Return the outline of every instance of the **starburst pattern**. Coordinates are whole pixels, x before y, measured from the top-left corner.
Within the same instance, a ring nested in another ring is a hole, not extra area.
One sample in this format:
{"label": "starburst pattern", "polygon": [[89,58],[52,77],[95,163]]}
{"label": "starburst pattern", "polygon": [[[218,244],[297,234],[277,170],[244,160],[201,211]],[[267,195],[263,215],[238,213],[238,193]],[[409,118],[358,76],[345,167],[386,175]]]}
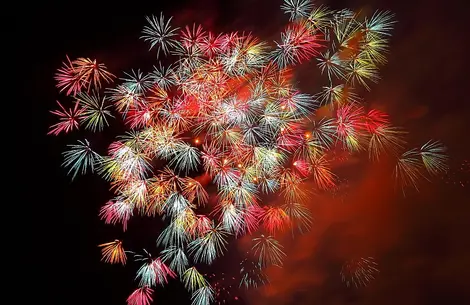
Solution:
{"label": "starburst pattern", "polygon": [[286,14],[290,14],[290,20],[294,20],[298,18],[305,17],[307,17],[311,11],[313,7],[313,6],[310,0],[284,0],[284,2],[282,6],[281,4],[281,8]]}
{"label": "starburst pattern", "polygon": [[83,107],[83,111],[82,118],[80,123],[85,125],[85,128],[89,129],[92,131],[101,131],[105,127],[109,126],[108,119],[109,118],[113,117],[109,108],[112,106],[106,103],[108,102],[106,96],[100,98],[99,95],[90,95],[86,93],[78,93],[77,98],[78,103]]}
{"label": "starburst pattern", "polygon": [[148,23],[143,29],[141,38],[146,41],[150,42],[150,49],[155,47],[157,50],[157,56],[159,55],[161,50],[165,55],[169,52],[169,48],[174,47],[177,43],[172,37],[176,35],[177,28],[172,28],[170,24],[172,17],[166,20],[162,12],[160,17],[153,16],[149,17],[147,15],[146,19]]}
{"label": "starburst pattern", "polygon": [[69,168],[68,174],[72,174],[72,180],[76,177],[78,173],[85,174],[88,170],[88,168],[93,172],[96,164],[102,160],[102,157],[91,149],[89,141],[85,139],[84,141],[78,140],[78,144],[72,145],[67,145],[70,149],[63,153],[64,157],[64,161],[62,165]]}
{"label": "starburst pattern", "polygon": [[57,101],[57,103],[61,110],[50,111],[51,113],[57,115],[59,118],[60,122],[55,124],[50,127],[51,130],[48,133],[48,135],[51,134],[57,135],[62,132],[67,133],[75,129],[79,130],[79,123],[83,114],[84,110],[83,108],[79,108],[79,103],[75,103],[74,107],[67,110]]}

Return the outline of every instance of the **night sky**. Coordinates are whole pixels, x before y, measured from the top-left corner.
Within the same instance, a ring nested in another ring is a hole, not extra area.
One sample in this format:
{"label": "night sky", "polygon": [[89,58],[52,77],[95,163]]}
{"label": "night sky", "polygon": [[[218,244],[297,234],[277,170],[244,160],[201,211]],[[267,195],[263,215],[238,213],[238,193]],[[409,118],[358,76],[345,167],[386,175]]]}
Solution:
{"label": "night sky", "polygon": [[[29,56],[28,73],[32,78],[30,85],[22,90],[32,110],[32,139],[34,147],[34,182],[31,191],[35,198],[30,203],[35,267],[41,268],[34,276],[39,292],[35,297],[50,304],[124,304],[127,297],[137,286],[133,280],[138,266],[131,263],[125,267],[101,263],[98,244],[124,237],[119,227],[106,226],[98,217],[99,208],[110,198],[107,184],[95,175],[80,176],[73,184],[60,166],[65,145],[84,137],[80,133],[64,136],[46,136],[49,126],[55,122],[49,110],[55,109],[55,100],[66,100],[55,87],[54,74],[67,54],[70,58],[89,57],[105,63],[111,72],[121,78],[122,72],[140,68],[147,73],[156,56],[139,37],[147,15],[158,14],[173,15],[179,27],[196,22],[216,31],[245,30],[267,40],[276,39],[279,31],[288,21],[279,8],[281,0],[126,1],[86,1],[36,4],[18,27],[27,27],[31,39],[25,41],[19,53]],[[470,212],[469,189],[445,184],[439,179],[423,183],[419,194],[411,192],[405,197],[393,189],[390,164],[385,161],[378,165],[354,159],[344,175],[354,176],[350,191],[342,200],[322,198],[312,200],[310,205],[315,221],[311,232],[294,240],[289,236],[280,237],[289,254],[284,268],[269,270],[271,286],[247,295],[240,295],[241,300],[235,304],[305,305],[316,304],[328,305],[359,304],[367,305],[470,304],[470,240],[468,236]],[[392,37],[388,64],[381,68],[382,81],[363,97],[373,106],[389,113],[394,124],[409,130],[409,147],[416,147],[431,139],[439,139],[448,146],[453,168],[470,156],[468,79],[468,23],[463,4],[452,1],[400,1],[352,0],[322,2],[333,8],[348,8],[372,13],[376,9],[393,11],[398,21]],[[342,263],[351,257],[373,256],[379,264],[380,274],[368,287],[361,289],[345,288],[338,274]],[[138,247],[152,247],[161,226],[156,220],[138,218],[130,221],[126,239]],[[156,290],[153,304],[189,304],[188,296],[176,281],[171,285]],[[237,272],[237,248],[233,248],[228,258],[214,268],[218,272]],[[117,133],[109,129],[102,134],[91,137],[104,148]],[[316,85],[303,74],[297,80],[311,89]]]}

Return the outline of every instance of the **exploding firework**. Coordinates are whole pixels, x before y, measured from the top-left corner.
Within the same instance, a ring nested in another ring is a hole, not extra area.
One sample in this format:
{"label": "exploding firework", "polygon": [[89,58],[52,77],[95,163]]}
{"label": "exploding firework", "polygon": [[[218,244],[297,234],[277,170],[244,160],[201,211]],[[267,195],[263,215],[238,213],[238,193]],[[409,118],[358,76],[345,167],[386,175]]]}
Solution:
{"label": "exploding firework", "polygon": [[[138,288],[128,298],[128,304],[145,305],[151,303],[154,289],[178,278],[190,293],[193,304],[201,305],[213,302],[224,290],[201,273],[201,264],[210,265],[226,253],[228,244],[247,234],[256,234],[249,256],[241,262],[239,287],[252,288],[268,283],[263,271],[266,266],[281,266],[288,252],[275,237],[285,231],[307,231],[313,223],[308,206],[312,194],[318,191],[336,192],[342,180],[333,172],[331,155],[339,151],[346,155],[366,155],[376,163],[383,154],[396,158],[395,176],[402,188],[417,187],[424,174],[437,175],[447,170],[445,148],[439,141],[429,141],[420,148],[406,150],[403,131],[393,126],[386,114],[368,107],[360,98],[361,89],[370,90],[379,80],[378,68],[386,62],[387,46],[395,20],[390,12],[377,12],[365,20],[350,10],[333,11],[323,6],[314,6],[309,0],[285,0],[280,8],[291,17],[276,41],[269,43],[247,32],[216,33],[197,25],[178,27],[162,14],[148,17],[141,38],[150,44],[149,49],[172,63],[168,67],[156,62],[150,74],[135,69],[117,78],[101,63],[87,58],[67,59],[56,74],[57,88],[71,100],[70,105],[59,103],[60,109],[52,112],[60,120],[50,128],[49,134],[60,135],[80,129],[98,133],[116,120],[122,120],[129,131],[110,143],[107,151],[98,153],[88,138],[68,146],[63,165],[75,179],[80,174],[95,172],[107,180],[114,195],[101,209],[99,215],[107,224],[122,225],[125,232],[131,216],[142,215],[161,218],[166,226],[156,238],[156,255],[146,251],[140,255],[124,250],[125,240],[101,244],[103,261],[124,264],[130,252],[141,265],[136,276]],[[316,92],[302,93],[292,81],[296,66],[315,61],[326,80]],[[365,268],[354,276],[357,283],[369,279],[370,269]],[[319,115],[318,109],[326,109],[328,116]],[[333,157],[335,166],[345,160]]]}
{"label": "exploding firework", "polygon": [[368,257],[366,258],[352,259],[344,263],[341,269],[340,275],[343,282],[349,287],[353,286],[357,288],[363,286],[367,286],[370,281],[374,279],[377,273],[379,273],[378,266],[373,257]]}

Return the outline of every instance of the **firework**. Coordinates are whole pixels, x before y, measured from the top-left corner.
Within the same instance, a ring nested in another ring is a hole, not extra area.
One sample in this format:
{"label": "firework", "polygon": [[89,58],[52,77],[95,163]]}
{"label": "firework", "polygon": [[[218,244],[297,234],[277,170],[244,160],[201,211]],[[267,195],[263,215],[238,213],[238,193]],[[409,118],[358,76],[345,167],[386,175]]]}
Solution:
{"label": "firework", "polygon": [[419,190],[419,186],[418,186],[420,179],[430,180],[430,178],[425,175],[428,174],[434,176],[447,173],[449,168],[448,163],[448,157],[445,153],[447,149],[443,144],[438,141],[427,141],[420,149],[416,148],[406,151],[400,155],[394,171],[397,182],[400,184],[404,193],[406,188],[411,186],[417,190]]}
{"label": "firework", "polygon": [[191,297],[192,301],[191,305],[207,305],[211,304],[214,299],[214,292],[210,286],[205,286],[200,288],[193,293]]}
{"label": "firework", "polygon": [[195,262],[203,262],[207,264],[211,264],[217,257],[217,256],[222,254],[225,249],[226,242],[225,237],[226,233],[223,229],[215,228],[206,232],[204,236],[198,238],[190,242],[188,248],[189,253],[193,255]]}
{"label": "firework", "polygon": [[99,95],[90,95],[87,93],[77,93],[77,99],[78,103],[83,107],[83,114],[82,119],[80,123],[85,124],[85,128],[89,129],[92,131],[101,131],[105,127],[109,125],[108,118],[113,117],[109,109],[111,105],[106,105],[107,101],[107,97],[100,98]]}
{"label": "firework", "polygon": [[290,14],[290,21],[294,20],[298,18],[307,17],[312,10],[313,6],[310,0],[284,0],[284,4],[280,6],[282,11],[283,10],[286,14]]}
{"label": "firework", "polygon": [[256,288],[259,286],[262,286],[269,283],[267,276],[264,272],[262,266],[258,260],[253,260],[248,257],[243,259],[240,263],[240,278],[239,287],[244,287],[245,289]]}
{"label": "firework", "polygon": [[191,267],[186,270],[183,275],[183,282],[185,286],[189,291],[193,291],[194,292],[200,289],[201,288],[206,287],[209,285],[207,281],[202,274],[198,272],[198,271],[195,267]]}
{"label": "firework", "polygon": [[153,289],[152,289],[148,287],[142,287],[137,289],[128,297],[127,302],[128,305],[150,305],[153,300],[152,297]]}
{"label": "firework", "polygon": [[127,258],[124,250],[122,246],[122,242],[118,240],[115,240],[115,241],[99,245],[99,247],[102,247],[102,260],[109,263],[113,264],[118,263],[125,265],[126,263]]}
{"label": "firework", "polygon": [[167,283],[169,278],[175,278],[176,274],[167,266],[162,262],[160,258],[153,259],[149,253],[145,249],[145,255],[136,255],[136,261],[143,261],[144,263],[137,272],[136,279],[140,279],[139,286],[144,287],[154,287],[158,284],[163,285]]}
{"label": "firework", "polygon": [[188,259],[183,249],[182,248],[178,248],[174,246],[170,246],[162,251],[162,257],[164,262],[170,261],[169,268],[170,266],[171,270],[175,270],[179,275],[183,275],[183,274],[186,269],[188,265]]}
{"label": "firework", "polygon": [[67,110],[57,101],[57,103],[61,110],[51,111],[51,113],[57,115],[59,118],[60,122],[53,125],[49,128],[51,129],[48,133],[48,135],[51,134],[57,135],[62,132],[67,133],[75,129],[79,130],[79,123],[84,110],[83,108],[79,108],[79,103],[75,103],[74,107]]}
{"label": "firework", "polygon": [[300,232],[304,232],[310,230],[312,223],[312,215],[309,209],[305,205],[298,203],[285,203],[282,207],[291,222],[292,230],[295,226]]}
{"label": "firework", "polygon": [[101,81],[105,81],[107,84],[112,83],[115,76],[107,70],[106,66],[102,63],[98,63],[96,60],[92,60],[88,58],[79,58],[71,62],[67,55],[67,63],[64,62],[62,68],[58,69],[55,78],[57,82],[57,88],[59,88],[61,92],[66,90],[66,95],[75,95],[85,89],[90,90],[90,88],[100,89],[102,85]]}
{"label": "firework", "polygon": [[253,239],[253,243],[252,252],[259,257],[258,261],[261,266],[275,265],[276,266],[282,266],[284,258],[287,255],[282,251],[282,246],[277,240],[270,236],[261,235],[261,236]]}
{"label": "firework", "polygon": [[448,159],[445,153],[446,152],[446,148],[443,144],[438,141],[429,141],[423,145],[420,150],[420,154],[425,167],[430,174],[436,175],[443,172],[445,173],[448,169]]}
{"label": "firework", "polygon": [[372,257],[368,257],[366,258],[352,259],[346,262],[342,267],[340,272],[342,281],[349,287],[353,285],[357,288],[362,286],[366,286],[370,281],[374,279],[379,270],[377,269],[378,265]]}
{"label": "firework", "polygon": [[87,85],[87,90],[93,87],[96,89],[101,89],[102,85],[101,80],[105,81],[107,84],[112,83],[115,76],[107,70],[107,67],[103,63],[99,63],[95,60],[92,60],[88,58],[79,58],[73,62],[75,71],[77,71],[81,78],[83,83]]}
{"label": "firework", "polygon": [[399,158],[395,169],[395,173],[397,180],[401,183],[403,188],[407,186],[412,186],[416,189],[418,189],[418,184],[417,186],[418,181],[422,176],[421,168],[422,164],[421,164],[418,151],[416,149],[412,149],[403,153]]}
{"label": "firework", "polygon": [[148,25],[144,27],[141,38],[145,40],[150,42],[150,49],[156,47],[158,56],[161,50],[165,54],[169,53],[169,48],[175,46],[176,42],[172,37],[176,35],[177,28],[171,28],[170,24],[172,17],[165,21],[165,18],[162,12],[159,19],[155,16],[149,17],[147,16],[146,18]]}
{"label": "firework", "polygon": [[[207,280],[200,272],[202,264],[211,265],[228,251],[228,244],[247,234],[257,234],[248,257],[240,265],[240,286],[253,289],[268,282],[263,270],[268,266],[281,267],[287,252],[274,237],[287,230],[305,232],[311,228],[313,218],[309,208],[314,194],[321,192],[337,192],[343,183],[333,169],[344,161],[343,155],[367,156],[378,163],[384,154],[397,158],[395,176],[402,187],[418,187],[418,181],[426,174],[433,176],[447,172],[447,160],[443,143],[430,141],[418,149],[407,150],[403,130],[394,126],[386,114],[368,107],[360,97],[360,93],[370,89],[380,80],[379,69],[384,63],[394,19],[390,12],[377,12],[367,19],[349,10],[335,11],[307,0],[284,0],[280,8],[290,19],[273,44],[246,32],[216,33],[197,24],[178,26],[163,14],[147,17],[140,37],[157,56],[169,56],[150,67],[123,72],[117,79],[103,64],[89,58],[67,59],[55,75],[58,91],[71,98],[71,104],[59,103],[60,110],[53,111],[59,122],[51,126],[49,134],[57,135],[83,129],[89,132],[100,132],[114,121],[122,121],[127,133],[112,140],[106,152],[95,152],[88,140],[79,141],[65,152],[63,165],[74,178],[80,173],[96,172],[109,183],[114,196],[100,209],[99,216],[106,224],[121,225],[124,232],[133,216],[161,217],[165,226],[156,238],[156,258],[147,252],[134,258],[140,265],[136,277],[139,287],[128,299],[128,305],[146,305],[152,302],[153,288],[178,278],[190,293],[193,304],[207,304],[215,301],[222,290],[216,282]],[[294,82],[295,67],[314,61],[325,79],[316,92],[301,92]],[[125,264],[126,258],[121,241],[101,245],[104,261]],[[330,110],[331,116],[323,117],[320,108]]]}
{"label": "firework", "polygon": [[84,175],[90,167],[91,171],[93,173],[95,164],[101,161],[102,157],[91,149],[89,141],[85,139],[85,141],[78,141],[78,144],[72,145],[67,145],[71,149],[63,153],[64,157],[64,161],[62,165],[70,168],[68,174],[73,173],[72,178],[73,180],[80,171]]}

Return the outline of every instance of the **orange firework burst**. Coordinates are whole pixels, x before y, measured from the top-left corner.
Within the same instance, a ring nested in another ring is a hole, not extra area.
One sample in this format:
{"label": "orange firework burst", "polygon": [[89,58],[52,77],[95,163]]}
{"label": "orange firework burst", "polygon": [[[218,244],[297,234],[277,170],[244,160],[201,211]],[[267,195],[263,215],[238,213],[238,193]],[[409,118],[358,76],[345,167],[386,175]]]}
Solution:
{"label": "orange firework burst", "polygon": [[113,264],[121,263],[121,264],[125,265],[126,263],[127,258],[124,250],[122,246],[122,242],[118,240],[115,240],[115,241],[102,244],[99,245],[99,247],[102,247],[102,260],[103,260],[108,263]]}

